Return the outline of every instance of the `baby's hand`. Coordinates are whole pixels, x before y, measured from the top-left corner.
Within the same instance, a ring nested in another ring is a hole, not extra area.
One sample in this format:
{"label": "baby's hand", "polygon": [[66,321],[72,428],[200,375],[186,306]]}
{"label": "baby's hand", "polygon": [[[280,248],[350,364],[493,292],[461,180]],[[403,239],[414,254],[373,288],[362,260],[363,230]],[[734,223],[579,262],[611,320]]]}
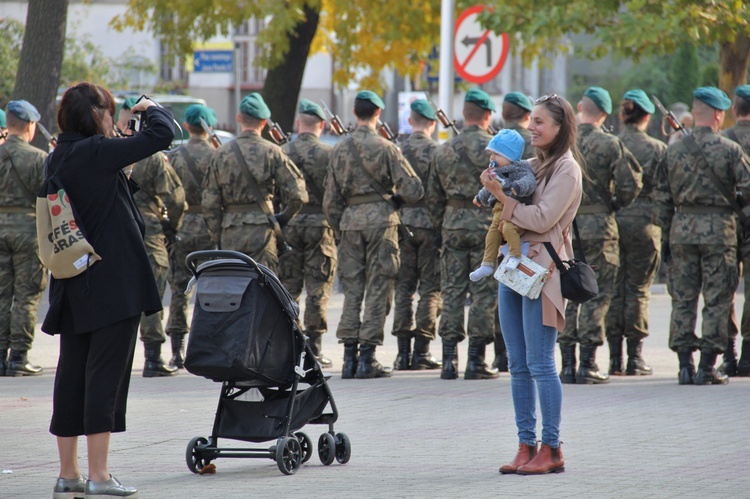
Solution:
{"label": "baby's hand", "polygon": [[518,195],[515,189],[516,188],[511,188],[511,190],[512,194],[516,196]]}
{"label": "baby's hand", "polygon": [[480,207],[482,206],[477,197],[476,196],[473,200],[473,204],[478,207]]}

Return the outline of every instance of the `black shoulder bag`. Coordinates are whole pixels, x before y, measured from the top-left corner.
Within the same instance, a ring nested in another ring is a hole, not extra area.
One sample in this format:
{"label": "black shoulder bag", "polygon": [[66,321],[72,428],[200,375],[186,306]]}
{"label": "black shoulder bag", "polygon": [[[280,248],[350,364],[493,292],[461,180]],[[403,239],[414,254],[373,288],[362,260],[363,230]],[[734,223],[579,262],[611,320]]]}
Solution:
{"label": "black shoulder bag", "polygon": [[585,256],[577,225],[574,218],[573,227],[578,250],[582,260],[578,260],[574,258],[570,260],[562,261],[550,242],[543,242],[560,273],[562,296],[571,301],[579,304],[587,302],[597,296],[599,292],[596,276],[592,267],[587,264],[585,260]]}

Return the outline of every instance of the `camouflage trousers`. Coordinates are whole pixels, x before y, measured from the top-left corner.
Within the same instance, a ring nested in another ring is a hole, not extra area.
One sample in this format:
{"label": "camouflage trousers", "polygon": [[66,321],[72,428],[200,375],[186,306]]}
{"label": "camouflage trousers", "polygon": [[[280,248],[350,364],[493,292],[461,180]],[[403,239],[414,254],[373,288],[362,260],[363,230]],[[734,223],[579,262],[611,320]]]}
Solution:
{"label": "camouflage trousers", "polygon": [[740,241],[740,255],[741,261],[739,261],[738,271],[743,280],[744,296],[741,322],[738,326],[734,305],[734,294],[732,298],[732,305],[730,309],[730,315],[728,327],[728,338],[734,341],[740,332],[742,341],[750,341],[750,240]]}
{"label": "camouflage trousers", "polygon": [[[619,262],[619,251],[618,240],[582,240],[586,261],[593,267],[598,267],[595,272],[599,289],[599,294],[591,300],[580,305],[569,301],[566,308],[565,315],[566,322],[564,330],[559,334],[558,343],[565,345],[572,345],[579,343],[584,346],[600,346],[604,343],[605,331],[605,322],[615,288],[615,283]],[[580,259],[579,255],[575,256]]]}
{"label": "camouflage trousers", "polygon": [[[715,353],[722,353],[726,348],[728,337],[728,320],[738,282],[738,271],[735,247],[717,244],[691,245],[670,243],[672,257],[669,267],[670,292],[672,299],[672,308],[670,325],[669,348],[676,352],[700,350]],[[698,302],[701,291],[703,296],[702,325],[701,338],[697,337],[695,332]]]}
{"label": "camouflage trousers", "polygon": [[28,351],[33,343],[38,308],[47,282],[47,272],[39,260],[36,233],[28,231],[20,233],[12,231],[3,226],[3,234],[0,234],[0,350],[9,348],[19,351]]}
{"label": "camouflage trousers", "polygon": [[203,233],[179,233],[181,240],[174,243],[170,253],[170,266],[168,274],[168,280],[171,291],[171,299],[169,309],[169,313],[166,330],[166,335],[179,334],[187,334],[189,330],[189,323],[187,315],[190,296],[185,294],[186,289],[192,274],[185,265],[186,256],[194,251],[211,250],[214,246],[207,231]]}
{"label": "camouflage trousers", "polygon": [[640,217],[619,217],[617,220],[620,234],[619,247],[620,253],[619,258],[620,264],[616,274],[613,297],[606,318],[606,334],[608,338],[627,338],[637,340],[645,338],[649,333],[648,319],[649,315],[650,288],[658,271],[661,257],[661,229]]}
{"label": "camouflage trousers", "polygon": [[[163,343],[167,340],[162,322],[164,314],[163,310],[148,316],[142,315],[140,321],[140,338],[143,343]],[[153,271],[160,298],[163,297],[168,280],[169,268],[161,265],[156,261],[153,255],[149,251],[149,262]]]}
{"label": "camouflage trousers", "polygon": [[[443,306],[438,332],[443,341],[456,342],[463,341],[468,333],[469,339],[481,339],[488,344],[494,341],[497,318],[497,281],[491,277],[487,277],[478,282],[471,282],[468,275],[481,264],[483,259],[486,230],[443,229],[442,233],[443,243],[441,258],[441,290]],[[468,314],[468,324],[465,330],[465,305],[468,293],[471,299]]]}
{"label": "camouflage trousers", "polygon": [[279,257],[279,279],[294,299],[298,302],[304,287],[306,295],[303,330],[307,333],[323,334],[328,330],[327,315],[327,308],[335,275],[337,256],[333,231],[330,227],[316,226],[295,226],[286,226],[284,233],[292,250]]}
{"label": "camouflage trousers", "polygon": [[[338,274],[344,290],[344,301],[342,314],[336,334],[341,343],[358,342],[362,344],[383,345],[385,320],[389,312],[394,292],[394,284],[399,270],[400,262],[398,240],[398,230],[396,226],[390,227],[359,231],[342,231],[339,250]],[[364,313],[361,312],[364,301]]]}
{"label": "camouflage trousers", "polygon": [[256,262],[264,265],[276,273],[278,263],[277,238],[270,226],[266,224],[260,225],[254,225],[246,224],[244,225],[227,227],[222,229],[221,242],[221,249],[237,251],[245,254],[251,258]]}
{"label": "camouflage trousers", "polygon": [[[440,283],[439,249],[435,245],[436,233],[434,229],[412,228],[413,237],[399,242],[401,265],[395,287],[393,335],[419,336],[434,340],[436,336],[437,317],[439,316],[442,306]],[[415,315],[413,306],[414,296],[418,291],[419,297]]]}

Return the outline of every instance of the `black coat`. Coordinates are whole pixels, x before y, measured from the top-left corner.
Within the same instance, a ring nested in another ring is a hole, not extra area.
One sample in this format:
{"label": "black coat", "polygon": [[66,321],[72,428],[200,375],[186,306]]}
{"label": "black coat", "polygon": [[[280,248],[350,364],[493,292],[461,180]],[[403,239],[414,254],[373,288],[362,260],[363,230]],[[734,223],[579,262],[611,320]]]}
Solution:
{"label": "black coat", "polygon": [[102,260],[95,263],[86,271],[75,277],[61,280],[51,279],[49,296],[50,307],[41,329],[48,334],[86,333],[143,313],[151,314],[162,310],[161,300],[144,246],[144,222],[133,200],[132,193],[138,186],[128,179],[121,169],[168,147],[174,136],[171,114],[167,111],[152,105],[147,111],[148,128],[134,137],[126,138],[107,138],[101,135],[88,137],[75,133],[62,133],[58,138],[58,145],[50,156],[48,175],[57,174],[69,197],[84,234]]}

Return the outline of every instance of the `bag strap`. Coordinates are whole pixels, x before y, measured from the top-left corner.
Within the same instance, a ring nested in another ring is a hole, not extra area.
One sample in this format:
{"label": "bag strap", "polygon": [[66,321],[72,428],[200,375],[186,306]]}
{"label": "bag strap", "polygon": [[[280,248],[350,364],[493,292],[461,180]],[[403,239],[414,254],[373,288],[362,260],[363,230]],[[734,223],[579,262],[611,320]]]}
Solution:
{"label": "bag strap", "polygon": [[187,165],[188,169],[192,175],[194,180],[199,188],[201,188],[203,183],[202,180],[201,175],[197,167],[194,157],[189,153],[185,147],[180,147],[178,151],[182,156]]}
{"label": "bag strap", "polygon": [[736,197],[732,192],[715,174],[703,152],[693,135],[688,135],[683,137],[682,141],[690,152],[697,157],[699,162],[703,161],[704,171],[714,183],[728,202],[743,224],[744,226],[750,221],[750,217],[744,214],[743,210],[738,203]]}
{"label": "bag strap", "polygon": [[[581,262],[586,263],[585,253],[576,221],[574,217],[572,224],[576,242],[576,249],[579,253]],[[544,242],[544,244],[559,271],[563,272],[567,269],[554,248],[550,242]]]}
{"label": "bag strap", "polygon": [[15,180],[19,183],[23,190],[25,195],[33,200],[36,197],[24,182],[16,169],[13,161],[9,151],[4,147],[5,158],[7,158],[10,163],[10,171],[14,177]]}

